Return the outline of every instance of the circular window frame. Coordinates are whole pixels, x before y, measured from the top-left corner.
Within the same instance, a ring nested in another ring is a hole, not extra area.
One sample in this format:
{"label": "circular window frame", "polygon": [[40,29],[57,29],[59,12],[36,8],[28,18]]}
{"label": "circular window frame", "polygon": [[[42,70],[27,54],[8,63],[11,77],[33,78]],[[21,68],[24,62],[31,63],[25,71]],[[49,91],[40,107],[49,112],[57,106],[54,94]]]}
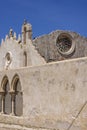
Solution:
{"label": "circular window frame", "polygon": [[[70,56],[75,50],[75,43],[71,35],[67,33],[61,33],[58,37],[56,41],[56,45],[58,49],[58,51],[61,55],[66,56]],[[64,38],[62,39],[66,38],[71,42],[71,46],[68,51],[66,51],[64,52],[60,50],[58,46],[58,41],[59,43],[60,39]]]}
{"label": "circular window frame", "polygon": [[5,56],[5,63],[6,67],[9,67],[10,63],[11,65],[12,60],[12,56],[11,52],[7,52]]}

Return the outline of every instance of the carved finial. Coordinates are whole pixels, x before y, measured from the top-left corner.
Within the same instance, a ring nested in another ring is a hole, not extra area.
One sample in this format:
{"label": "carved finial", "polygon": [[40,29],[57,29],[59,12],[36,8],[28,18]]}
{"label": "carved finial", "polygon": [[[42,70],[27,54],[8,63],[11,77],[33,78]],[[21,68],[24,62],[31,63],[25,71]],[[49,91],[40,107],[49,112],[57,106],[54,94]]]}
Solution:
{"label": "carved finial", "polygon": [[2,39],[1,42],[1,44],[5,41]]}
{"label": "carved finial", "polygon": [[8,35],[6,35],[5,40],[9,39],[8,38]]}
{"label": "carved finial", "polygon": [[27,20],[25,18],[24,20],[24,25],[28,24],[27,23]]}
{"label": "carved finial", "polygon": [[18,38],[18,43],[22,42],[21,41],[21,37],[19,33]]}
{"label": "carved finial", "polygon": [[9,37],[13,37],[13,29],[10,29],[9,33]]}
{"label": "carved finial", "polygon": [[1,40],[1,45],[5,44],[4,43],[4,40],[2,38]]}
{"label": "carved finial", "polygon": [[16,41],[16,33],[14,31],[14,38]]}

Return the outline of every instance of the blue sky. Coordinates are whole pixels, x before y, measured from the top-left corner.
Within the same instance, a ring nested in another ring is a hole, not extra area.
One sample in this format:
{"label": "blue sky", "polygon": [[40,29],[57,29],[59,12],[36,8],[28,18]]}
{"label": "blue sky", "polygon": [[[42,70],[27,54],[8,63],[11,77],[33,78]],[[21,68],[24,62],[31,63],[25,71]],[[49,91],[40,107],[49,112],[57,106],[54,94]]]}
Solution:
{"label": "blue sky", "polygon": [[32,24],[33,32],[33,37],[36,37],[40,35],[47,34],[54,30],[67,30],[77,32],[83,36],[87,37],[87,0],[0,0],[0,39],[3,38],[5,38],[5,35],[9,33],[9,29],[12,28],[17,34],[21,34],[21,27],[23,23],[24,19],[25,19]]}

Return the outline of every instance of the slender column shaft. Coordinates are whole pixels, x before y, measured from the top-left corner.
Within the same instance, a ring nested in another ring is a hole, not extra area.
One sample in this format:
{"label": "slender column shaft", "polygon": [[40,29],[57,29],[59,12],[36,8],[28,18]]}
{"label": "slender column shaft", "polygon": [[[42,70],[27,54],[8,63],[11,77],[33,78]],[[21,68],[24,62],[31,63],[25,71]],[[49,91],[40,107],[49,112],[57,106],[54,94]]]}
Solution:
{"label": "slender column shaft", "polygon": [[11,93],[11,115],[15,115],[15,93]]}
{"label": "slender column shaft", "polygon": [[4,114],[5,112],[5,96],[6,95],[2,94],[2,109],[1,114]]}

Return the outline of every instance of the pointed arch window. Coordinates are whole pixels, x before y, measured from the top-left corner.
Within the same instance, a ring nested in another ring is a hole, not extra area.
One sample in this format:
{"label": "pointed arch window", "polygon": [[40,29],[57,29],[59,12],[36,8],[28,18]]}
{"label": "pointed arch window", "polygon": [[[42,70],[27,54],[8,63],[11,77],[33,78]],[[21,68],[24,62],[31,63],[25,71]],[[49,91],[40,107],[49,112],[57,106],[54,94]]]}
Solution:
{"label": "pointed arch window", "polygon": [[24,51],[24,66],[27,66],[27,53],[28,52]]}
{"label": "pointed arch window", "polygon": [[23,113],[23,100],[22,93],[20,80],[18,75],[16,75],[13,77],[12,84],[13,93],[12,94],[13,98],[12,98],[13,100],[12,103],[13,101],[12,105],[13,103],[12,108],[13,106],[12,110],[13,114],[17,116],[21,116]]}
{"label": "pointed arch window", "polygon": [[6,114],[10,114],[11,112],[11,96],[9,92],[10,88],[9,85],[9,81],[7,76],[4,76],[3,80],[2,78],[1,89],[0,93],[1,99],[1,103],[2,101],[1,107],[2,105],[2,111],[1,109],[2,113]]}

